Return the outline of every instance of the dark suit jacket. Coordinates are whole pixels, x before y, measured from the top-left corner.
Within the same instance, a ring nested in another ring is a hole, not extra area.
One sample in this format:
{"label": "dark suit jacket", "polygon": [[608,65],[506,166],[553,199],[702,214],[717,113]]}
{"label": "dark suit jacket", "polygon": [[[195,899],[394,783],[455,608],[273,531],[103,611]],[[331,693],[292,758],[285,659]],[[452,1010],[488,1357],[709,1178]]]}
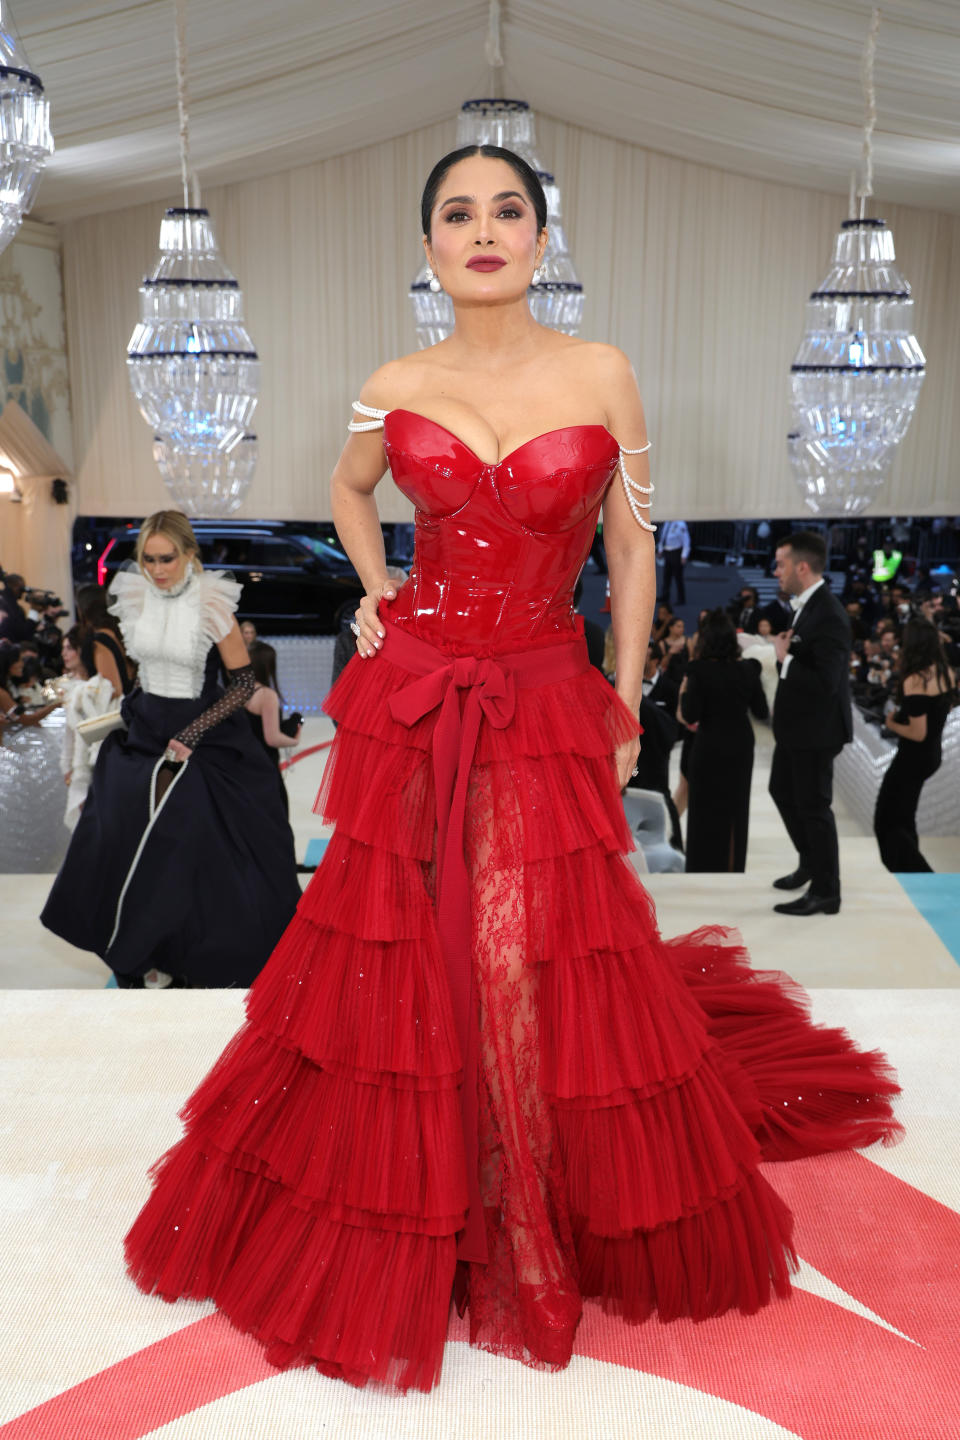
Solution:
{"label": "dark suit jacket", "polygon": [[790,651],[791,662],[779,683],[775,700],[773,731],[777,743],[790,749],[839,751],[852,737],[850,680],[851,630],[849,619],[842,605],[826,586],[821,586],[797,615]]}
{"label": "dark suit jacket", "polygon": [[775,598],[760,610],[758,618],[764,618],[770,621],[773,633],[777,634],[789,628],[792,621],[792,611],[789,605],[784,606]]}

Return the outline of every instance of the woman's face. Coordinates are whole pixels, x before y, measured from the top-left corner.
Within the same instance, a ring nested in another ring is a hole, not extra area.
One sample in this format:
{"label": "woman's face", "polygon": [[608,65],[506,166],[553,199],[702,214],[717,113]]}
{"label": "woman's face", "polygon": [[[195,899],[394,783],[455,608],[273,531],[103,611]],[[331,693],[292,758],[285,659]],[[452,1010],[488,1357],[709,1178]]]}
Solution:
{"label": "woman's face", "polygon": [[257,640],[257,631],[255,625],[249,621],[245,621],[240,626],[241,635],[245,644],[249,648]]}
{"label": "woman's face", "polygon": [[22,658],[19,657],[9,665],[8,676],[15,680],[21,679],[23,675],[24,663]]}
{"label": "woman's face", "polygon": [[440,185],[431,218],[431,235],[423,240],[427,258],[445,291],[462,304],[500,303],[524,296],[547,241],[546,230],[538,236],[535,209],[514,169],[503,160],[476,154],[462,160],[450,168]]}
{"label": "woman's face", "polygon": [[676,618],[671,623],[667,631],[667,638],[673,640],[677,640],[683,637],[684,633],[684,622],[682,618]]}
{"label": "woman's face", "polygon": [[145,543],[142,553],[142,564],[144,572],[160,590],[167,590],[181,582],[185,576],[189,558],[186,553],[180,552],[172,538],[161,533],[151,536]]}
{"label": "woman's face", "polygon": [[65,672],[72,675],[80,666],[80,657],[78,652],[73,646],[68,638],[64,637],[61,647],[61,652],[62,660]]}
{"label": "woman's face", "polygon": [[771,622],[767,619],[761,619],[758,623],[758,628],[757,633],[762,636],[769,637],[772,633],[772,627]]}

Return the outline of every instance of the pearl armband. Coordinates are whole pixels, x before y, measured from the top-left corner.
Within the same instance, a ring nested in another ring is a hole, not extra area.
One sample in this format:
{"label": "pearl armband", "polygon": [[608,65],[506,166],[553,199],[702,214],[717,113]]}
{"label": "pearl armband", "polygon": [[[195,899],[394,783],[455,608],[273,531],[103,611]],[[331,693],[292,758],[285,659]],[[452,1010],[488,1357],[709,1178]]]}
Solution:
{"label": "pearl armband", "polygon": [[655,485],[644,486],[630,476],[626,468],[624,456],[644,454],[652,448],[649,440],[644,446],[634,449],[619,446],[619,468],[625,495],[632,513],[640,526],[651,533],[656,532],[657,526],[649,522],[640,512],[644,509],[650,510],[652,502],[648,500],[643,501],[638,498],[639,494],[650,496],[654,491]]}

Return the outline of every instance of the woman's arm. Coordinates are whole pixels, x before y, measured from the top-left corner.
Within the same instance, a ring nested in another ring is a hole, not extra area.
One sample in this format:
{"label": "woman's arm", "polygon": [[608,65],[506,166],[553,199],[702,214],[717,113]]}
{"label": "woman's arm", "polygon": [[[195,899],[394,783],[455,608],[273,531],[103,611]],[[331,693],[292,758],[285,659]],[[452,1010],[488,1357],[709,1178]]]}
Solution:
{"label": "woman's arm", "polygon": [[123,685],[116,661],[112,653],[102,642],[96,641],[94,645],[94,661],[97,674],[108,680],[112,685],[115,698],[121,697],[123,690]]}
{"label": "woman's arm", "polygon": [[37,725],[63,702],[57,701],[37,709],[15,713],[17,703],[9,692],[5,689],[0,688],[0,711],[10,725],[33,726]]}
{"label": "woman's arm", "polygon": [[764,721],[770,719],[769,707],[762,681],[762,667],[759,661],[748,658],[746,662],[750,665],[752,681],[749,702],[749,708],[754,717]]}
{"label": "woman's arm", "polygon": [[[644,665],[656,597],[654,535],[639,524],[627,502],[624,485],[618,472],[608,489],[603,505],[604,543],[609,568],[611,616],[617,656],[616,691],[635,715],[640,706]],[[646,426],[642,403],[630,362],[623,352],[604,345],[603,388],[608,428],[623,448],[637,449],[647,443]],[[650,486],[649,455],[626,455],[625,462],[630,477],[643,486]]]}
{"label": "woman's arm", "polygon": [[[382,440],[382,430],[349,433],[331,479],[332,516],[338,536],[363,585],[365,594],[359,603],[357,622],[361,626],[356,648],[363,658],[374,657],[387,637],[377,615],[379,600],[396,598],[396,584],[387,576],[383,537],[373,492],[387,469]],[[397,384],[397,362],[391,362],[375,372],[361,390],[359,399],[371,408],[387,409],[384,396],[395,392]]]}
{"label": "woman's arm", "polygon": [[254,692],[256,683],[248,652],[235,617],[225,638],[217,643],[217,648],[228,676],[228,681],[224,694],[169,742],[168,748],[177,761],[185,761],[201,741],[205,733],[219,724],[238,709],[243,708]]}
{"label": "woman's arm", "polygon": [[695,728],[702,718],[703,704],[702,692],[695,671],[689,670],[684,676],[680,687],[679,696],[680,714],[683,721],[689,728]]}
{"label": "woman's arm", "polygon": [[[916,744],[926,740],[928,722],[926,713],[911,714],[907,725],[896,721],[891,713],[885,720],[886,727],[899,736]],[[905,707],[909,709],[908,701],[912,697],[925,695],[925,684],[923,675],[915,674],[906,677],[903,684]]]}
{"label": "woman's arm", "polygon": [[264,686],[257,692],[258,712],[262,721],[265,742],[272,747],[286,748],[295,746],[298,742],[298,737],[292,737],[286,734],[279,728],[280,714],[279,696],[272,688]]}

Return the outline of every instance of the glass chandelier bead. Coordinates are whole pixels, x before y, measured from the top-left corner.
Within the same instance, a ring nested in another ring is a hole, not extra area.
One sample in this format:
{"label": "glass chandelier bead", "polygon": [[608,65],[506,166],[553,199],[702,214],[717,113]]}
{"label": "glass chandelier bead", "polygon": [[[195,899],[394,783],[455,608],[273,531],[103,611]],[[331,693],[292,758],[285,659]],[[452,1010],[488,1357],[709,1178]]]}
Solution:
{"label": "glass chandelier bead", "polygon": [[[486,143],[508,149],[524,158],[538,174],[545,191],[548,210],[548,243],[540,264],[539,281],[527,291],[532,312],[538,322],[567,334],[577,334],[582,320],[584,293],[568,250],[562,222],[559,188],[553,175],[545,170],[537,154],[534,114],[527,102],[513,99],[489,98],[468,100],[462,105],[458,120],[456,147]],[[419,344],[422,348],[436,343],[452,334],[454,323],[453,303],[445,292],[435,293],[429,290],[429,268],[425,262],[416,274],[409,293],[414,310]]]}
{"label": "glass chandelier bead", "polygon": [[167,210],[160,228],[160,261],[140,287],[140,319],[128,344],[127,363],[130,382],[142,414],[154,430],[175,449],[214,454],[231,451],[246,435],[257,403],[260,381],[260,361],[244,322],[242,293],[237,281],[222,260],[207,209],[178,207]]}
{"label": "glass chandelier bead", "polygon": [[810,511],[825,514],[854,514],[866,508],[885,482],[896,449],[909,427],[925,373],[925,358],[913,331],[913,302],[909,286],[896,266],[893,236],[883,219],[865,218],[844,221],[836,241],[830,271],[807,303],[805,333],[791,368],[792,429],[787,444],[792,470]]}
{"label": "glass chandelier bead", "polygon": [[228,517],[240,508],[248,491],[258,461],[258,440],[256,434],[248,433],[230,451],[188,450],[177,447],[159,435],[154,437],[153,456],[175,505],[191,518],[216,519]]}
{"label": "glass chandelier bead", "polygon": [[18,37],[8,5],[0,13],[0,253],[8,246],[18,232],[22,219],[29,212],[46,161],[55,151],[49,120],[49,107],[41,80],[31,69]]}

